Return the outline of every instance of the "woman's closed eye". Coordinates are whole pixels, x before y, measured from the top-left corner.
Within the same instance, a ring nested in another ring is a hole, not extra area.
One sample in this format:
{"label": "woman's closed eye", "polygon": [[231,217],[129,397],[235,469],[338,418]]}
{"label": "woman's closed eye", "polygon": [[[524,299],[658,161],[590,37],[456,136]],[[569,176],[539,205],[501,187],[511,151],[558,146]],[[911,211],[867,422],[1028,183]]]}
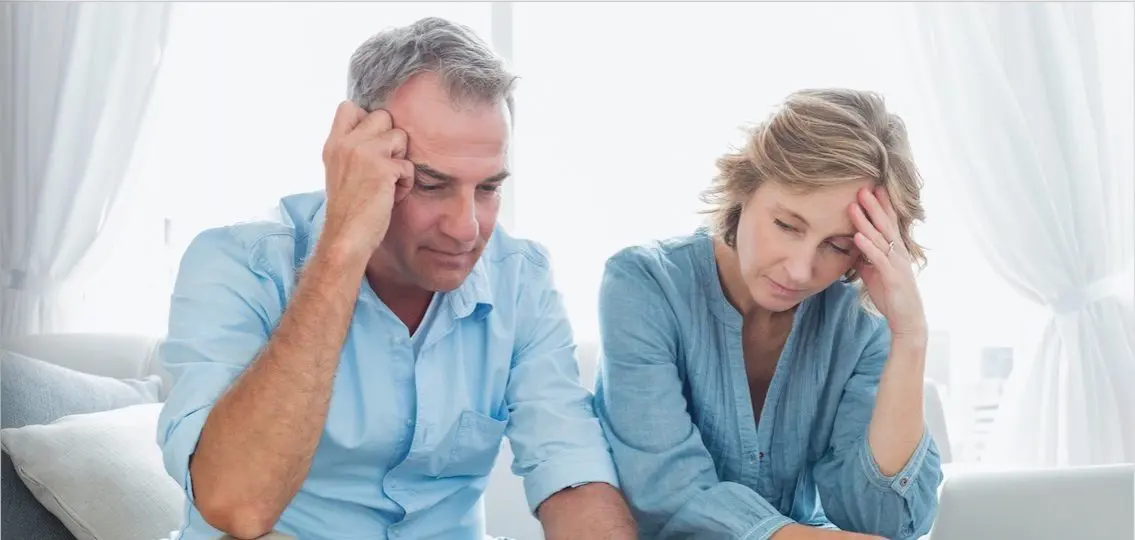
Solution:
{"label": "woman's closed eye", "polygon": [[842,247],[829,240],[826,243],[830,248],[843,255],[851,255],[851,249]]}
{"label": "woman's closed eye", "polygon": [[791,232],[798,232],[798,229],[776,218],[774,221],[777,227],[781,228],[783,230]]}

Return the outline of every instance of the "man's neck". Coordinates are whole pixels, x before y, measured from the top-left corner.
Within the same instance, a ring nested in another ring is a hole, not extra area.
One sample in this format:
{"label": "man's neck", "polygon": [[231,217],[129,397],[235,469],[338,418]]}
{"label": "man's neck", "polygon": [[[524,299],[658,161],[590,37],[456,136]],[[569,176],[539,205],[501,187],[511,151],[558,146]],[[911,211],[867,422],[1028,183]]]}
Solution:
{"label": "man's neck", "polygon": [[377,296],[404,324],[412,336],[424,318],[435,292],[422,289],[416,285],[404,282],[394,277],[396,273],[382,265],[376,251],[376,256],[367,264],[366,277],[368,283]]}

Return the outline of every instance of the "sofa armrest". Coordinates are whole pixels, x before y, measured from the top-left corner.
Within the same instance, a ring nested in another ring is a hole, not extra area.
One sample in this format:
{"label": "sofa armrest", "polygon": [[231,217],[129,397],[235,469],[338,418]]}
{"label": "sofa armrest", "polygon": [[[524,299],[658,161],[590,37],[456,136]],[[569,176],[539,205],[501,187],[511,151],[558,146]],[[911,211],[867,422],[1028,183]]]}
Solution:
{"label": "sofa armrest", "polygon": [[33,335],[10,339],[0,342],[0,348],[81,372],[120,379],[145,377],[155,373],[163,379],[163,399],[169,388],[169,378],[157,360],[157,348],[160,338],[151,336],[126,334],[67,333]]}

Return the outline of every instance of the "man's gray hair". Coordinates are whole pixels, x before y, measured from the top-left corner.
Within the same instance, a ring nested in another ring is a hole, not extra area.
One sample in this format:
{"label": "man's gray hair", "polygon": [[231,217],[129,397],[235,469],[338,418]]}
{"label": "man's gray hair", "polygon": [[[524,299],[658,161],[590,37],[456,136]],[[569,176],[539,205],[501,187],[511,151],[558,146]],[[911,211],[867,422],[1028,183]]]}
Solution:
{"label": "man's gray hair", "polygon": [[407,26],[385,29],[364,42],[351,57],[348,78],[348,96],[355,104],[369,112],[382,107],[392,92],[417,73],[430,72],[438,74],[450,97],[456,103],[478,102],[483,103],[495,103],[504,98],[511,114],[513,106],[512,89],[516,77],[508,71],[502,59],[495,54],[488,45],[469,28],[437,17],[428,17]]}

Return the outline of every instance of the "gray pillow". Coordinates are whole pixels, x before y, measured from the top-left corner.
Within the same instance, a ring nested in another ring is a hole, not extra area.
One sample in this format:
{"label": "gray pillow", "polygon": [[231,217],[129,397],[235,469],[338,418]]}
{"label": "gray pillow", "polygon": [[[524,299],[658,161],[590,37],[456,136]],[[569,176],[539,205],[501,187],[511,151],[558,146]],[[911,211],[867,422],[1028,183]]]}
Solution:
{"label": "gray pillow", "polygon": [[[79,372],[8,351],[0,350],[0,428],[10,428],[49,423],[64,416],[104,411],[138,404],[158,402],[162,383],[156,375],[138,380],[122,380]],[[6,536],[13,538],[34,538],[38,540],[74,540],[73,536],[60,521],[39,503],[18,476],[8,455],[3,452],[0,462],[0,530],[7,530]]]}

